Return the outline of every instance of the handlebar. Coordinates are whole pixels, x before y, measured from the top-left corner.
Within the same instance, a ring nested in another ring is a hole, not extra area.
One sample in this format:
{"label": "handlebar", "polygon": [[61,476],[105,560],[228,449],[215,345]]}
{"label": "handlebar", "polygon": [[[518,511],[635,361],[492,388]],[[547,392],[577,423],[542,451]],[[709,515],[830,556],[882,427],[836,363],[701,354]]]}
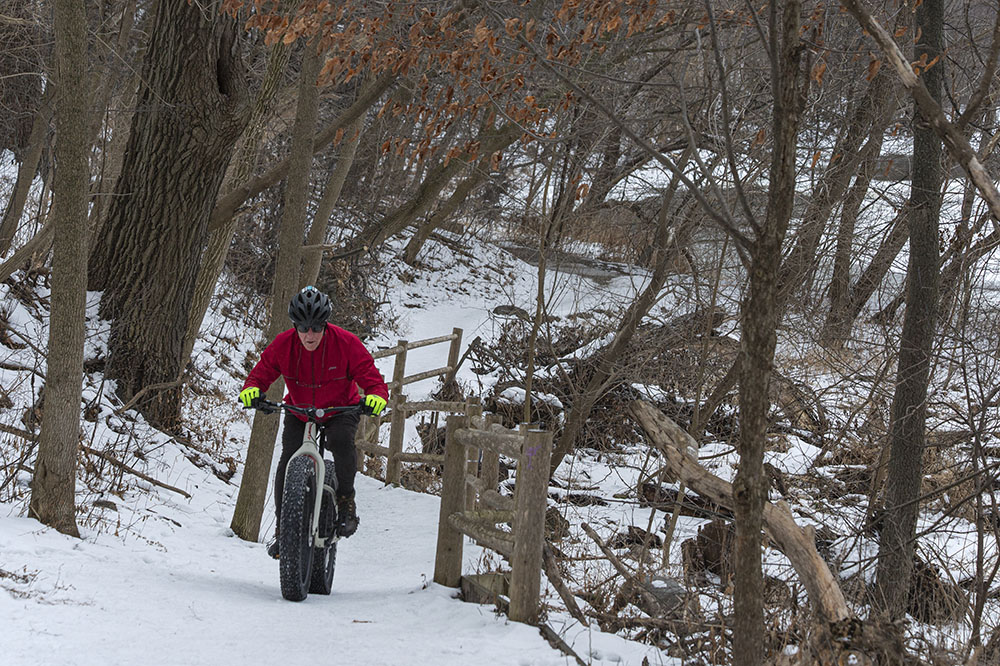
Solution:
{"label": "handlebar", "polygon": [[260,398],[251,408],[270,414],[283,410],[301,415],[316,423],[320,423],[319,419],[332,414],[365,413],[366,409],[363,402],[347,406],[336,406],[323,408],[309,407],[301,407],[286,403],[279,403],[268,401]]}

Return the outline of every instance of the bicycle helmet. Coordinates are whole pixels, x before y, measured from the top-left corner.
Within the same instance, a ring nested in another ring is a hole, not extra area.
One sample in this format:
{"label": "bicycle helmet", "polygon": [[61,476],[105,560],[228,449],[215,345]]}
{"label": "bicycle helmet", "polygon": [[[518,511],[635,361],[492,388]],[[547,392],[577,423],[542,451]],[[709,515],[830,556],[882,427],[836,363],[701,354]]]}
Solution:
{"label": "bicycle helmet", "polygon": [[295,295],[290,302],[288,313],[291,320],[297,328],[310,327],[319,327],[325,324],[331,313],[332,308],[328,296],[313,286],[307,286]]}

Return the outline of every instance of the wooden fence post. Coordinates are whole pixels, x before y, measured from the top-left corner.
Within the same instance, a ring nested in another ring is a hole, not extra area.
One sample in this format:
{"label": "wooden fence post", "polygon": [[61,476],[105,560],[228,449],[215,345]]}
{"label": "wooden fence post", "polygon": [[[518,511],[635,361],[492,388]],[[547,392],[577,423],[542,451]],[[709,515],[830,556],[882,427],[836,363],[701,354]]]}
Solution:
{"label": "wooden fence post", "polygon": [[[484,450],[476,447],[469,447],[467,463],[467,473],[472,476],[477,477],[479,474],[479,468],[480,458]],[[478,417],[482,416],[482,407],[478,396],[471,396],[466,399],[465,413],[469,417],[469,428],[474,421],[472,417]],[[477,491],[472,485],[467,486],[466,507],[470,509],[476,506]]]}
{"label": "wooden fence post", "polygon": [[453,334],[456,337],[451,341],[447,364],[451,369],[444,378],[445,385],[454,380],[457,373],[457,365],[459,360],[463,331],[461,328],[453,328]]}
{"label": "wooden fence post", "polygon": [[390,417],[390,425],[389,452],[387,457],[386,484],[400,484],[401,464],[399,459],[402,449],[406,415],[403,405],[407,398],[405,394],[397,391],[394,395],[395,401]]}
{"label": "wooden fence post", "polygon": [[537,618],[547,502],[547,495],[552,445],[552,433],[536,430],[529,430],[523,444],[521,457],[518,462],[515,490],[514,537],[514,547],[511,559],[511,576],[509,617],[515,621],[530,623]]}
{"label": "wooden fence post", "polygon": [[[398,408],[405,401],[405,397],[402,393],[406,362],[408,340],[397,340],[397,346],[401,349],[395,354],[390,402],[391,413],[390,420],[389,453],[386,461],[385,484],[399,484],[399,468],[398,453],[402,451],[403,431],[406,416]],[[394,460],[394,450],[396,455]]]}
{"label": "wooden fence post", "polygon": [[[480,470],[480,478],[484,483],[486,488],[490,490],[496,491],[498,486],[499,478],[499,455],[495,450],[483,448],[482,451],[482,460]],[[487,509],[488,505],[480,498],[477,509]],[[488,432],[489,426],[493,420],[489,415],[484,425]]]}
{"label": "wooden fence post", "polygon": [[446,422],[446,433],[445,454],[434,575],[434,582],[449,587],[456,587],[460,585],[463,551],[463,534],[450,525],[448,518],[454,513],[465,511],[465,501],[466,447],[458,442],[455,436],[455,431],[468,426],[468,416],[449,415]]}

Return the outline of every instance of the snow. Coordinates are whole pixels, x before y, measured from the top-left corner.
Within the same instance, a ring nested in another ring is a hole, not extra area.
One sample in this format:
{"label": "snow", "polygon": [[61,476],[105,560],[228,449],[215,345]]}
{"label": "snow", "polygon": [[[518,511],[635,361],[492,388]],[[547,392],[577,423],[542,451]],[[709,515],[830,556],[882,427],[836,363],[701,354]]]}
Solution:
{"label": "snow", "polygon": [[[480,664],[559,665],[576,663],[548,644],[535,627],[511,622],[491,607],[463,603],[454,590],[432,583],[440,498],[389,486],[359,473],[356,498],[362,526],[354,537],[339,542],[333,594],[295,603],[281,599],[277,563],[266,556],[264,544],[242,541],[229,530],[243,467],[227,483],[216,475],[226,454],[241,463],[249,435],[249,415],[231,401],[192,391],[185,406],[185,416],[203,439],[188,446],[151,428],[135,413],[116,414],[110,388],[98,373],[85,378],[84,399],[98,406],[96,421],[83,423],[88,445],[98,449],[125,440],[129,464],[181,493],[125,475],[116,494],[99,494],[78,482],[80,539],[64,536],[25,516],[28,472],[18,473],[22,500],[0,504],[0,618],[4,666],[132,664],[172,665],[319,662],[333,661],[356,664]],[[490,308],[507,301],[530,303],[536,289],[530,268],[484,245],[476,251],[497,254],[483,263],[486,278],[459,267],[447,274],[449,289],[440,289],[432,273],[413,282],[390,281],[391,302],[420,304],[407,310],[399,334],[413,341],[465,329],[463,349],[475,335],[491,333]],[[235,396],[243,376],[242,357],[254,354],[259,331],[222,317],[217,309],[209,312],[195,349],[196,367],[212,376],[205,386]],[[581,624],[559,610],[550,610],[547,621],[588,664],[678,664],[656,648]],[[45,345],[47,319],[8,298],[12,326]],[[37,398],[38,383],[27,373],[3,370],[2,380],[21,409]],[[413,351],[407,358],[407,375],[445,365],[448,346],[444,344]],[[92,358],[106,343],[109,328],[95,316],[99,294],[89,294],[87,357]],[[484,571],[499,559],[466,539],[464,573]],[[609,476],[605,467],[581,461],[569,474],[603,474],[603,480],[618,489],[621,479]],[[620,279],[590,298],[598,300],[636,288],[630,279]],[[422,399],[435,389],[434,380],[407,386],[411,399]],[[269,492],[261,532],[267,538],[273,531],[273,503]],[[397,338],[387,335],[369,344],[372,349],[394,345]],[[465,366],[458,379],[471,385],[480,380]],[[418,439],[410,421],[405,435],[410,449]],[[383,374],[392,375],[392,358],[379,361]],[[15,353],[12,358],[33,359],[29,349]],[[556,599],[552,589],[544,589],[543,601]],[[580,305],[572,293],[565,308]],[[211,455],[197,447],[216,446]]]}
{"label": "snow", "polygon": [[329,597],[311,595],[302,603],[284,602],[278,589],[277,563],[267,557],[262,546],[234,538],[228,528],[233,502],[209,492],[198,492],[190,502],[168,499],[158,508],[163,514],[146,522],[141,531],[143,540],[123,542],[112,534],[86,535],[82,542],[43,528],[34,520],[10,516],[0,520],[1,579],[0,616],[4,625],[4,664],[223,664],[274,663],[318,659],[358,664],[462,664],[477,663],[554,665],[567,663],[532,627],[506,621],[489,607],[466,604],[454,599],[455,591],[432,583],[438,498],[384,486],[367,477],[359,477],[358,508],[363,524],[356,536],[339,544],[334,593]]}

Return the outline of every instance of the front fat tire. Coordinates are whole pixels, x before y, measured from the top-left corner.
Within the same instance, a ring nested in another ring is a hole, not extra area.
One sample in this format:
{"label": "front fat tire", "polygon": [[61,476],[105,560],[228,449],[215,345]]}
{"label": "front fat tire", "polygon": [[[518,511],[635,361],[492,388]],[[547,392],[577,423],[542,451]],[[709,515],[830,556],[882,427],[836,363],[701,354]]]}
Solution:
{"label": "front fat tire", "polygon": [[314,502],[316,483],[315,464],[308,456],[298,456],[289,463],[285,479],[280,520],[279,562],[281,591],[284,598],[291,601],[303,601],[308,594],[312,576],[313,551],[310,532]]}

